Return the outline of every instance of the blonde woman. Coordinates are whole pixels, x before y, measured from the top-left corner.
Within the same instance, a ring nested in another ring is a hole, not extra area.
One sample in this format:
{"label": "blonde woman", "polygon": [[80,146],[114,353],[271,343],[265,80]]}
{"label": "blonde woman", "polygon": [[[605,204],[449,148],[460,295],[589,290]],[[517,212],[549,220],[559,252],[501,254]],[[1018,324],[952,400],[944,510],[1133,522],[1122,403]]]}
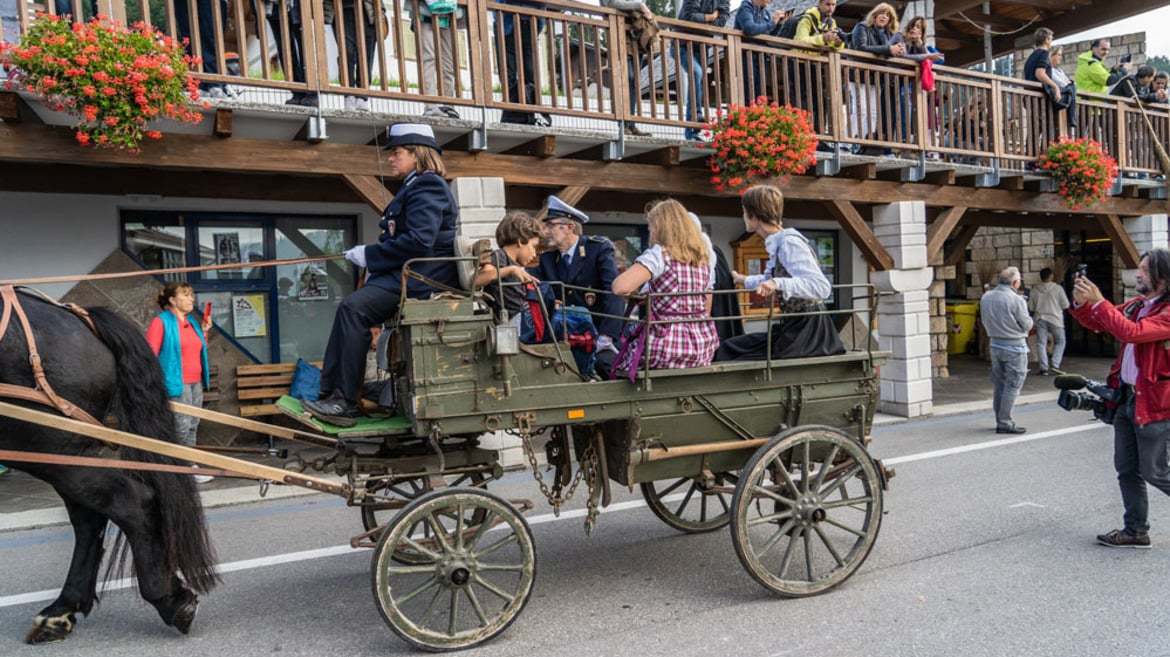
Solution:
{"label": "blonde woman", "polygon": [[[898,35],[898,20],[894,7],[884,2],[875,6],[862,21],[855,26],[851,35],[851,48],[875,55],[887,57],[901,57],[906,54],[905,47]],[[858,78],[849,82],[849,100],[851,119],[851,135],[855,138],[892,140],[895,135],[875,134],[881,124],[879,95],[895,96],[895,89],[881,89],[871,84],[865,84],[860,81],[861,71],[856,69],[851,73]],[[885,153],[882,149],[866,145],[861,151],[865,154],[875,155]]]}
{"label": "blonde woman", "polygon": [[614,294],[627,297],[637,293],[648,282],[650,293],[672,293],[672,296],[651,297],[649,315],[653,321],[672,320],[668,323],[651,325],[648,334],[640,323],[632,336],[626,340],[614,371],[625,370],[632,380],[641,362],[643,351],[651,369],[701,367],[710,364],[719,342],[714,322],[710,321],[711,287],[708,250],[699,231],[683,206],[675,200],[667,200],[654,205],[647,214],[650,238],[654,246],[639,256],[629,268],[614,280],[612,288]]}

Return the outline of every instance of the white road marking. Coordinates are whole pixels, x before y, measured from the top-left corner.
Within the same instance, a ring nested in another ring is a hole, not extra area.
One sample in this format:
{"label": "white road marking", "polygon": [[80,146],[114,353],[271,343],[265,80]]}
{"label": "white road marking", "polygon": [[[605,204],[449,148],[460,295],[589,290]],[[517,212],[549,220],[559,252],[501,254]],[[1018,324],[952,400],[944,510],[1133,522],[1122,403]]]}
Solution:
{"label": "white road marking", "polygon": [[[950,448],[891,458],[882,460],[885,466],[937,458],[1087,431],[1106,426],[1098,422],[1066,428]],[[355,553],[355,549],[347,544],[219,564],[217,571],[222,574]],[[60,589],[52,589],[0,597],[0,608],[55,600],[59,594]],[[588,513],[586,509],[563,510],[559,516],[549,513],[526,518],[529,526],[583,517]],[[645,500],[632,500],[612,504],[599,512],[608,513],[646,507]],[[102,590],[107,592],[133,587],[133,581],[129,577],[109,582]],[[681,499],[684,495],[679,493],[664,498],[664,502]]]}
{"label": "white road marking", "polygon": [[1058,436],[1072,434],[1105,427],[1106,425],[1094,422],[1092,423],[1031,434],[1025,434],[1013,437],[972,444],[892,458],[881,460],[886,465],[892,465],[936,458],[1033,441]]}
{"label": "white road marking", "polygon": [[1007,508],[1015,509],[1028,507],[1035,508],[1046,508],[1046,506],[1044,505],[1032,502],[1023,502],[1011,505]]}

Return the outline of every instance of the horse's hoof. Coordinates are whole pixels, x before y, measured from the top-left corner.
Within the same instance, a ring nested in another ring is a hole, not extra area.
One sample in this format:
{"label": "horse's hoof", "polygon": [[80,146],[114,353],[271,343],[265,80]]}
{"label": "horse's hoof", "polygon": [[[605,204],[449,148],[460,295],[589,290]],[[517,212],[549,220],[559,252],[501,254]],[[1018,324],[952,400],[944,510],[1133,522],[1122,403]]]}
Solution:
{"label": "horse's hoof", "polygon": [[176,610],[173,620],[173,626],[184,635],[188,635],[197,613],[198,605],[198,598],[191,595],[191,599]]}
{"label": "horse's hoof", "polygon": [[34,625],[25,637],[26,644],[42,644],[64,640],[72,632],[75,622],[74,614],[66,614],[61,616],[51,617],[37,616],[34,620]]}

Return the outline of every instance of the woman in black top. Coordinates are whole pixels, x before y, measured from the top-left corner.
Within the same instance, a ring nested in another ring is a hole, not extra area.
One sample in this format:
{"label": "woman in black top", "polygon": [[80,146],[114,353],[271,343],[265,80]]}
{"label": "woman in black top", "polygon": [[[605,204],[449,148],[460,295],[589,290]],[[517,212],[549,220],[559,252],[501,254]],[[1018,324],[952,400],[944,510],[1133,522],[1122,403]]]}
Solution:
{"label": "woman in black top", "polygon": [[1024,71],[1025,80],[1041,83],[1048,98],[1058,110],[1066,110],[1066,122],[1070,138],[1076,135],[1076,91],[1075,84],[1071,82],[1063,86],[1059,85],[1053,76],[1053,68],[1050,56],[1050,50],[1054,36],[1053,30],[1046,28],[1039,28],[1034,35],[1034,50],[1025,62]]}
{"label": "woman in black top", "polygon": [[[886,57],[902,57],[905,53],[905,48],[898,38],[898,22],[896,12],[892,6],[884,2],[877,5],[869,12],[864,21],[858,23],[852,31],[850,44],[852,49]],[[880,127],[886,124],[883,116],[881,96],[891,93],[891,89],[883,89],[871,84],[866,84],[859,79],[849,81],[848,87],[850,94],[849,105],[853,124],[851,132],[856,137],[889,141],[895,139],[896,135],[883,133]],[[868,145],[861,149],[862,154],[871,155],[889,154],[889,149]],[[855,75],[860,76],[860,71],[855,71]]]}

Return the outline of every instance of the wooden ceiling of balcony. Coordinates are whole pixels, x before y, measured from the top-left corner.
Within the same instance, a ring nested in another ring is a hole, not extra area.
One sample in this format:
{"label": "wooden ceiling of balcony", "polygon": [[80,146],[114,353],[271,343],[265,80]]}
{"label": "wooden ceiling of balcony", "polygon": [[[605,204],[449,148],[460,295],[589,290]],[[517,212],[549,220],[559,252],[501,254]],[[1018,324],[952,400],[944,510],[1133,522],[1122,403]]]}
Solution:
{"label": "wooden ceiling of balcony", "polygon": [[1107,24],[1170,4],[1170,0],[1116,0],[1109,3],[1107,11],[1091,0],[992,0],[990,17],[982,15],[982,0],[935,0],[936,39],[938,47],[946,53],[949,65],[962,66],[977,62],[983,57],[982,29],[978,25],[986,21],[995,33],[992,40],[992,50],[998,56],[1014,50],[1018,39],[1029,41],[1028,37],[1039,27],[1048,27],[1056,33],[1057,38]]}

